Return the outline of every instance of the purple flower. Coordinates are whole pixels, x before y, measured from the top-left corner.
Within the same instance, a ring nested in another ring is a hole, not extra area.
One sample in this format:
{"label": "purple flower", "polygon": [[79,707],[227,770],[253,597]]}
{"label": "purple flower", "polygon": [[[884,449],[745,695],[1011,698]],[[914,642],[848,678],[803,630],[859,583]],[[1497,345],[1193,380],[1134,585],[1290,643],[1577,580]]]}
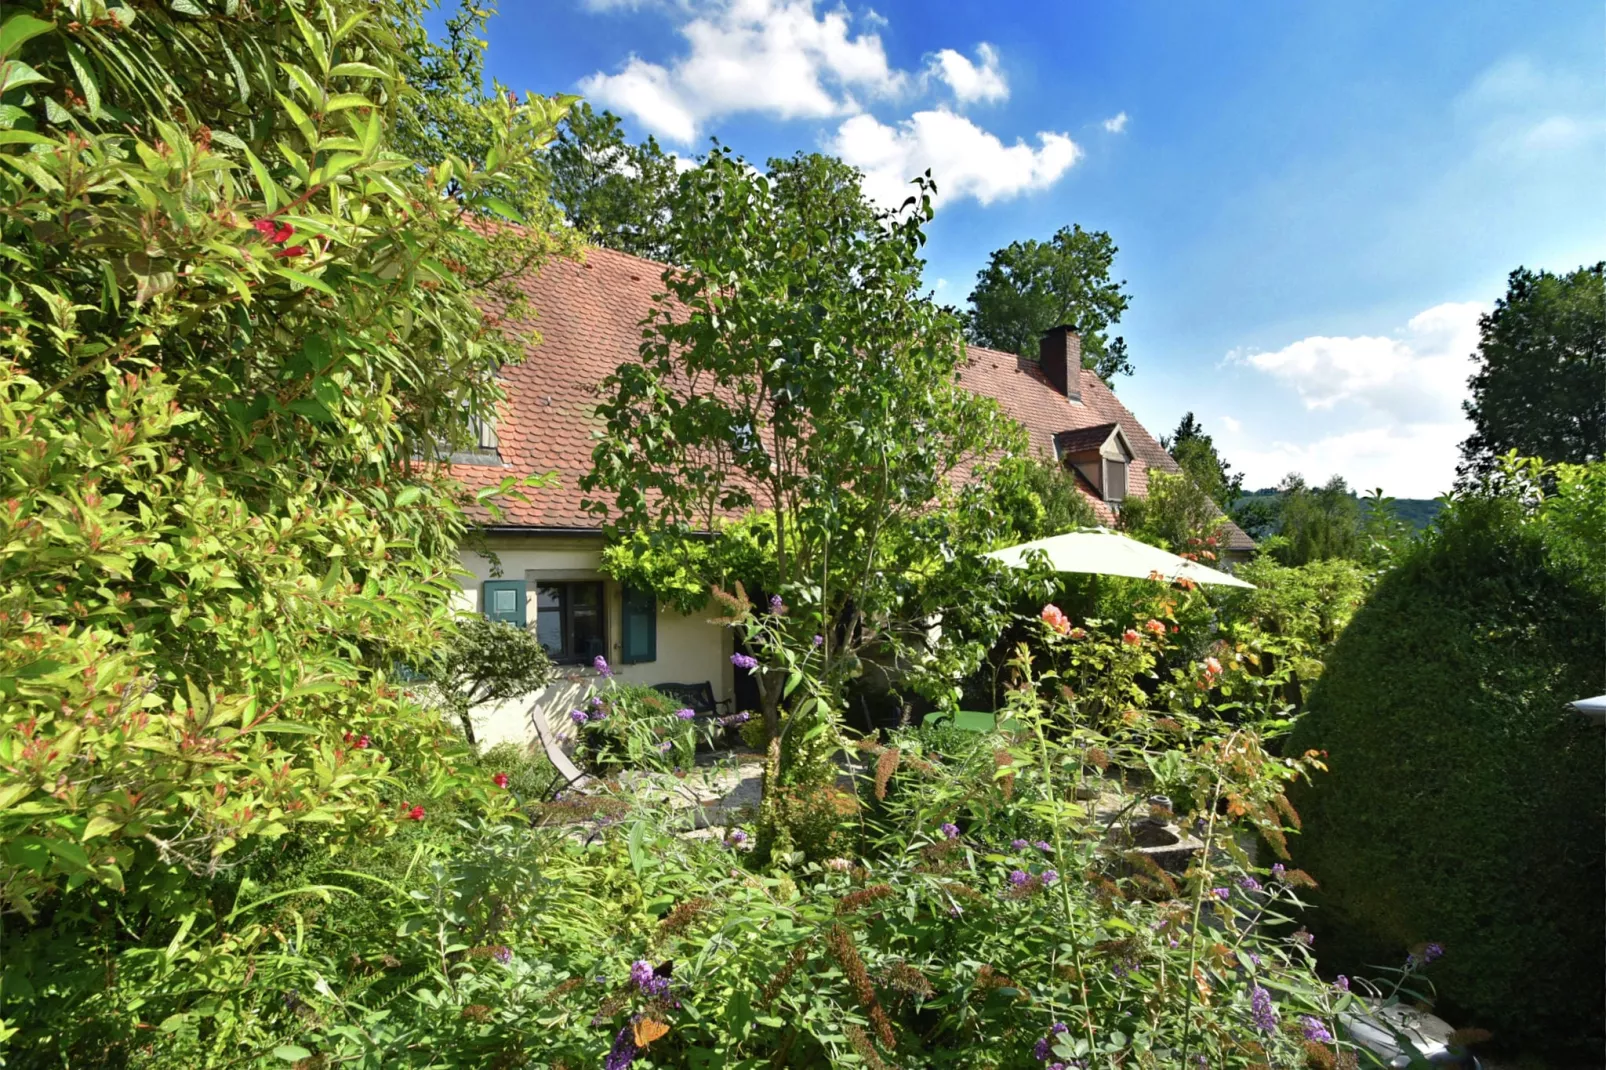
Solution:
{"label": "purple flower", "polygon": [[1341,991],[1346,992],[1350,991],[1350,979],[1345,975],[1339,974],[1335,980],[1334,987]]}
{"label": "purple flower", "polygon": [[1428,943],[1424,949],[1422,957],[1424,964],[1432,962],[1444,954],[1444,949],[1441,944],[1435,943]]}
{"label": "purple flower", "polygon": [[1278,1018],[1269,993],[1263,986],[1255,985],[1251,992],[1251,1009],[1254,1025],[1263,1032],[1271,1033],[1276,1030]]}
{"label": "purple flower", "polygon": [[675,712],[675,717],[682,721],[690,721],[695,719],[696,715],[695,711],[689,708],[683,708]]}
{"label": "purple flower", "polygon": [[1304,1038],[1308,1041],[1320,1043],[1326,1043],[1333,1041],[1333,1036],[1321,1020],[1311,1016],[1301,1016],[1300,1021]]}
{"label": "purple flower", "polygon": [[769,609],[772,614],[777,615],[783,615],[786,611],[786,607],[783,601],[779,595],[772,595],[769,600]]}
{"label": "purple flower", "polygon": [[1055,1035],[1063,1035],[1069,1032],[1068,1026],[1062,1022],[1056,1022],[1050,1026],[1050,1034]]}
{"label": "purple flower", "polygon": [[1218,887],[1210,890],[1209,895],[1213,898],[1224,901],[1230,897],[1230,890],[1225,887]]}
{"label": "purple flower", "polygon": [[638,1050],[635,1044],[632,1026],[627,1023],[617,1034],[610,1051],[605,1057],[602,1070],[628,1070],[637,1056]]}
{"label": "purple flower", "polygon": [[671,750],[673,746],[673,742],[669,740],[664,740],[657,745],[658,752],[665,753]]}
{"label": "purple flower", "polygon": [[654,975],[654,969],[651,963],[646,960],[637,960],[631,964],[630,973],[630,981],[639,988],[643,988],[650,983]]}
{"label": "purple flower", "polygon": [[1030,846],[1027,840],[1017,838],[1012,841],[1010,845],[1012,849],[1018,850],[1022,850]]}
{"label": "purple flower", "polygon": [[1051,869],[1047,869],[1039,876],[1043,884],[1050,884],[1058,880],[1059,876],[1056,870]]}
{"label": "purple flower", "polygon": [[590,715],[590,720],[594,722],[599,722],[603,720],[607,717],[607,711],[605,707],[599,706],[594,708]]}
{"label": "purple flower", "polygon": [[1035,1059],[1039,1061],[1046,1061],[1050,1052],[1050,1041],[1046,1038],[1039,1038],[1034,1046],[1033,1053]]}
{"label": "purple flower", "polygon": [[823,645],[824,639],[822,634],[814,634],[812,641],[814,647],[819,647]]}
{"label": "purple flower", "polygon": [[612,677],[614,674],[604,656],[598,655],[593,659],[593,669],[605,678]]}
{"label": "purple flower", "polygon": [[1272,876],[1279,880],[1283,879],[1286,873],[1286,867],[1281,863],[1275,863],[1271,869]]}
{"label": "purple flower", "polygon": [[1033,846],[1040,851],[1046,853],[1052,853],[1053,849],[1052,845],[1045,841],[1035,841]]}
{"label": "purple flower", "polygon": [[1238,882],[1240,886],[1247,891],[1253,893],[1261,892],[1261,886],[1257,880],[1251,876],[1243,876]]}
{"label": "purple flower", "polygon": [[1257,954],[1250,951],[1247,956],[1252,965],[1258,968],[1262,965],[1262,958]]}
{"label": "purple flower", "polygon": [[575,709],[570,711],[571,720],[577,725],[582,725],[586,723],[588,719],[585,712],[579,709]]}
{"label": "purple flower", "polygon": [[738,846],[746,842],[748,838],[747,833],[740,829],[736,829],[729,832],[726,839],[728,843],[734,846]]}
{"label": "purple flower", "polygon": [[750,712],[744,711],[718,719],[717,723],[722,727],[729,727],[744,723],[749,720],[751,716]]}
{"label": "purple flower", "polygon": [[511,961],[512,955],[512,949],[504,945],[496,947],[493,953],[494,958],[499,962],[505,964]]}
{"label": "purple flower", "polygon": [[604,700],[602,696],[598,695],[593,697],[591,700],[591,705],[595,708],[600,709],[604,704]]}
{"label": "purple flower", "polygon": [[1024,870],[1016,869],[1011,872],[1008,878],[1009,882],[1014,886],[1018,888],[1027,884],[1029,880],[1028,874]]}
{"label": "purple flower", "polygon": [[960,835],[960,831],[957,825],[950,823],[944,823],[940,826],[940,830],[947,839],[955,839]]}
{"label": "purple flower", "polygon": [[730,656],[730,662],[736,667],[740,669],[753,670],[759,665],[757,659],[747,654],[741,653],[737,653]]}

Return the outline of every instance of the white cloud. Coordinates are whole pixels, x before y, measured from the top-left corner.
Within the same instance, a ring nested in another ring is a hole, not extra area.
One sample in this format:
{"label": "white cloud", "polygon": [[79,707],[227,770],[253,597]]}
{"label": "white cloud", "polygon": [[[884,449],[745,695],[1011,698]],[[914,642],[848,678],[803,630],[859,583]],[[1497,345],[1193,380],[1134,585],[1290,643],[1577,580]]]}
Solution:
{"label": "white cloud", "polygon": [[999,68],[996,49],[984,42],[977,46],[976,55],[981,62],[979,66],[957,51],[950,49],[940,50],[930,61],[927,73],[948,85],[959,103],[996,102],[1006,100],[1009,94],[1007,82]]}
{"label": "white cloud", "polygon": [[1303,443],[1279,440],[1251,447],[1233,446],[1227,459],[1245,474],[1245,486],[1257,488],[1275,485],[1290,473],[1299,473],[1312,483],[1323,484],[1333,475],[1342,475],[1353,490],[1363,495],[1380,486],[1389,496],[1405,498],[1433,498],[1451,489],[1459,456],[1459,445],[1469,430],[1462,422],[1435,422],[1391,427],[1375,427],[1325,436]]}
{"label": "white cloud", "polygon": [[872,97],[896,97],[908,88],[910,76],[890,66],[879,36],[873,32],[852,33],[850,14],[843,8],[816,17],[812,0],[727,0],[709,5],[679,29],[690,50],[666,66],[632,55],[616,74],[596,73],[580,81],[580,90],[598,104],[632,115],[656,135],[681,144],[696,139],[703,123],[715,117],[752,111],[783,119],[824,118],[857,113],[861,108],[857,93]]}
{"label": "white cloud", "polygon": [[1374,411],[1403,419],[1443,418],[1456,415],[1472,368],[1471,356],[1478,342],[1477,320],[1484,307],[1476,302],[1434,306],[1412,318],[1400,336],[1307,337],[1275,351],[1234,355],[1236,359],[1293,387],[1309,410],[1331,409],[1343,402],[1355,402]]}
{"label": "white cloud", "polygon": [[1273,484],[1292,471],[1318,483],[1337,473],[1362,492],[1378,485],[1396,497],[1432,497],[1448,489],[1454,477],[1459,445],[1470,429],[1461,409],[1478,341],[1478,318],[1487,306],[1474,302],[1440,304],[1417,314],[1392,336],[1310,336],[1271,352],[1229,354],[1229,362],[1256,369],[1294,390],[1307,411],[1333,412],[1350,430],[1302,440],[1248,434],[1230,455],[1254,487]]}
{"label": "white cloud", "polygon": [[1242,422],[1233,417],[1227,415],[1223,415],[1219,417],[1220,422],[1229,434],[1238,434],[1242,432],[1243,428]]}
{"label": "white cloud", "polygon": [[865,173],[864,192],[884,206],[897,207],[910,194],[910,180],[930,168],[943,198],[971,196],[984,205],[1050,186],[1078,160],[1082,150],[1064,133],[1039,132],[1037,148],[1019,139],[1011,146],[963,116],[941,107],[917,112],[892,127],[868,115],[857,115],[843,122],[826,148]]}
{"label": "white cloud", "polygon": [[1508,56],[1485,69],[1457,99],[1454,106],[1461,119],[1477,129],[1481,144],[1489,151],[1510,157],[1545,160],[1554,166],[1554,156],[1606,141],[1606,121],[1591,104],[1599,96],[1595,73],[1538,65],[1523,55]]}
{"label": "white cloud", "polygon": [[1103,121],[1102,125],[1104,130],[1111,133],[1120,133],[1124,131],[1128,123],[1129,119],[1127,113],[1123,110],[1116,115]]}

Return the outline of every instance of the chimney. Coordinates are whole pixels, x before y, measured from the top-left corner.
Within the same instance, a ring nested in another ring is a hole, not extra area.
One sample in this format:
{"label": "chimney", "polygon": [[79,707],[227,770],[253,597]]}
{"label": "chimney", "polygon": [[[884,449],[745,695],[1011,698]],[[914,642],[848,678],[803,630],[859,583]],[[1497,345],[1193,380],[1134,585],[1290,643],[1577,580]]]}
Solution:
{"label": "chimney", "polygon": [[1080,402],[1081,341],[1078,331],[1071,325],[1061,325],[1051,329],[1041,336],[1039,360],[1041,369],[1050,383],[1070,400]]}

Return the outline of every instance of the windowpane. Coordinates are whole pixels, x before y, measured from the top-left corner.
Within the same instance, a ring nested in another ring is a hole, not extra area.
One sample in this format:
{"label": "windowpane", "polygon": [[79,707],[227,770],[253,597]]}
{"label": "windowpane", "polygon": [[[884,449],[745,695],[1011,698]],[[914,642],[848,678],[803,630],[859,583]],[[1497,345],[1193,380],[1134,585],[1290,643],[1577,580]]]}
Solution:
{"label": "windowpane", "polygon": [[600,582],[592,583],[577,583],[568,585],[569,607],[568,651],[571,657],[586,661],[606,653],[603,619],[603,587]]}
{"label": "windowpane", "polygon": [[561,658],[567,656],[568,652],[564,642],[563,611],[564,585],[540,585],[537,590],[537,638],[552,658]]}

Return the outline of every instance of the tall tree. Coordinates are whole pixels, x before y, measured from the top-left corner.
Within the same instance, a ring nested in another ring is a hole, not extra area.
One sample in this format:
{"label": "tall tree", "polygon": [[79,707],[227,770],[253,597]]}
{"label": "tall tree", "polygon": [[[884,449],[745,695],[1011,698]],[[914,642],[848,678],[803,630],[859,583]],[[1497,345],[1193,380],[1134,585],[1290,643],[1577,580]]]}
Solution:
{"label": "tall tree", "polygon": [[1361,505],[1342,477],[1335,476],[1319,488],[1311,486],[1300,476],[1291,473],[1279,488],[1281,500],[1277,538],[1272,545],[1272,554],[1285,565],[1298,565],[1331,558],[1365,559],[1366,548],[1363,538]]}
{"label": "tall tree", "polygon": [[1507,293],[1480,321],[1480,346],[1475,358],[1479,368],[1469,381],[1472,396],[1463,406],[1475,429],[1462,445],[1461,477],[1464,483],[1496,471],[1499,457],[1510,451],[1556,463],[1585,463],[1606,458],[1606,261],[1561,276],[1520,268],[1510,274]]}
{"label": "tall tree", "polygon": [[1055,326],[1073,324],[1081,334],[1083,363],[1108,383],[1118,374],[1132,374],[1124,339],[1107,335],[1129,305],[1123,281],[1112,281],[1111,272],[1117,248],[1106,231],[1085,231],[1078,225],[1060,229],[1048,242],[1018,241],[994,252],[987,267],[979,272],[966,319],[968,340],[979,345],[1034,357],[1040,336]]}
{"label": "tall tree", "polygon": [[673,250],[669,242],[669,205],[677,180],[676,158],[664,152],[653,137],[634,144],[625,137],[619,117],[607,111],[598,112],[583,102],[570,111],[547,158],[552,198],[562,209],[569,223],[589,240],[601,246],[652,259],[674,260]]}
{"label": "tall tree", "polygon": [[[749,542],[756,527],[726,520],[739,513],[758,512],[765,582],[791,609],[773,624],[822,641],[826,681],[854,672],[860,649],[930,632],[925,609],[910,603],[910,577],[923,565],[952,557],[948,480],[961,463],[1018,445],[1018,433],[993,404],[961,388],[955,376],[964,351],[958,320],[921,297],[923,227],[931,215],[929,186],[914,206],[897,213],[878,213],[859,190],[859,173],[830,157],[809,154],[772,162],[764,176],[720,148],[700,168],[683,176],[670,215],[670,236],[683,264],[662,274],[666,295],[645,323],[640,359],[622,364],[604,383],[604,433],[582,486],[594,511],[609,518],[631,560],[609,559],[630,580],[680,598],[707,599],[680,580],[666,590],[655,578],[707,554],[703,531],[736,532]],[[774,739],[785,672],[759,669],[763,713]]]}
{"label": "tall tree", "polygon": [[1193,412],[1189,411],[1181,419],[1175,430],[1168,436],[1161,436],[1161,444],[1202,491],[1224,511],[1242,494],[1243,474],[1231,472],[1230,466],[1219,454],[1211,437],[1195,419]]}

